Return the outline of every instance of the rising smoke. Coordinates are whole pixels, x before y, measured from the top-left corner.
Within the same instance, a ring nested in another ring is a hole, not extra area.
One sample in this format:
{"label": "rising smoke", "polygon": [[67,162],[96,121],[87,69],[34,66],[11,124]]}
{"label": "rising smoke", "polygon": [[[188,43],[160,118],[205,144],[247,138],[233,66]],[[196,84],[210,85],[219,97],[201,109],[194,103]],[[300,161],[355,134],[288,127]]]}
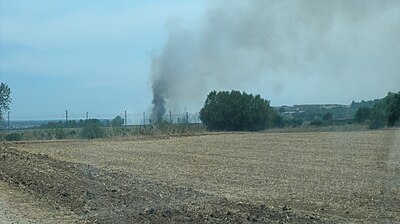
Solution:
{"label": "rising smoke", "polygon": [[[305,76],[310,75],[340,77],[352,77],[349,81],[369,76],[380,76],[384,71],[385,77],[400,86],[399,63],[392,59],[400,57],[400,0],[339,0],[331,1],[309,0],[256,0],[214,1],[204,16],[200,28],[190,30],[178,24],[171,26],[169,37],[161,53],[152,58],[151,71],[153,98],[152,120],[159,121],[166,112],[166,107],[175,107],[193,101],[200,105],[209,91],[217,88],[228,89],[237,89],[273,77],[279,79],[280,76]],[[388,54],[390,55],[388,60],[381,58]]]}

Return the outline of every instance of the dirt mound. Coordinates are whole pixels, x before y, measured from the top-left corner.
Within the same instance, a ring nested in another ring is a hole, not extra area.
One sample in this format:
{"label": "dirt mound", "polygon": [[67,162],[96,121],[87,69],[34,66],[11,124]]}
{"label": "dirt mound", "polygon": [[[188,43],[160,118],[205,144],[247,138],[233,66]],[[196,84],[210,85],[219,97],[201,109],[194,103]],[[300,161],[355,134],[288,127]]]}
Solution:
{"label": "dirt mound", "polygon": [[61,206],[66,207],[81,217],[81,222],[114,223],[136,223],[140,222],[155,223],[166,223],[170,222],[177,223],[251,223],[255,222],[304,223],[323,222],[315,217],[301,217],[291,211],[290,208],[272,209],[264,205],[257,205],[246,202],[231,201],[224,198],[199,192],[192,189],[176,186],[170,186],[155,182],[137,178],[126,173],[103,170],[90,165],[78,164],[56,160],[41,154],[34,154],[17,150],[4,144],[0,149],[0,179],[25,189],[38,197],[45,199],[56,208]]}

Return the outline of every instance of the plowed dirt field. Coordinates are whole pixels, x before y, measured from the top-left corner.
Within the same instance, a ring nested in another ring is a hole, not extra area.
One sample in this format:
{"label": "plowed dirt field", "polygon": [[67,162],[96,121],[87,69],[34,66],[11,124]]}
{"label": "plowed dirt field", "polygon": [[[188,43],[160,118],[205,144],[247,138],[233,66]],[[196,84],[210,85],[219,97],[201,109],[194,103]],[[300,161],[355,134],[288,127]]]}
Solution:
{"label": "plowed dirt field", "polygon": [[0,181],[46,203],[50,208],[71,213],[66,216],[66,222],[93,223],[255,223],[335,223],[339,222],[390,223],[400,223],[400,130],[342,132],[278,133],[230,133],[183,137],[172,137],[148,139],[46,142],[2,143],[0,151]]}

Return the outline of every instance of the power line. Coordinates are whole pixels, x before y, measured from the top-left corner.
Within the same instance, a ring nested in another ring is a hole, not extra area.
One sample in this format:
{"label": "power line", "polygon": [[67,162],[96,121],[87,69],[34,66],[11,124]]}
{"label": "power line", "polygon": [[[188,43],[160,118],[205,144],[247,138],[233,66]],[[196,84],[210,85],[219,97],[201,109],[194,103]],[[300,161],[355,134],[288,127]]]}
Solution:
{"label": "power line", "polygon": [[[89,120],[89,112],[77,113],[73,113],[69,110],[65,110],[63,115],[62,113],[58,114],[36,115],[31,115],[23,114],[17,115],[13,114],[13,121],[62,121],[68,123],[72,121],[83,120]],[[151,123],[150,117],[146,113],[148,112],[136,113],[129,113],[126,109],[121,113],[110,113],[106,114],[98,113],[91,113],[90,117],[94,119],[105,120],[111,120],[117,116],[124,117],[124,125],[146,125]],[[196,123],[200,122],[198,113],[190,113],[186,111],[179,113],[173,113],[170,109],[168,114],[167,112],[163,117],[163,122],[176,123]],[[11,124],[12,123],[10,118],[8,118],[9,115],[7,114],[7,118]],[[7,126],[11,126],[7,122]]]}

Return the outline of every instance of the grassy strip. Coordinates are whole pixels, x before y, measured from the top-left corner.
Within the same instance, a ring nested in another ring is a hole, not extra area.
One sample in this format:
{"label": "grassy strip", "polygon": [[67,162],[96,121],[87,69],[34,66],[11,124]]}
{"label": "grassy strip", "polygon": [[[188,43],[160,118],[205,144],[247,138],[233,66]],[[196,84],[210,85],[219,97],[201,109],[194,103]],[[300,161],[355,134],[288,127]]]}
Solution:
{"label": "grassy strip", "polygon": [[109,138],[126,138],[140,136],[165,135],[193,134],[205,132],[206,130],[205,126],[201,124],[162,124],[160,125],[132,126],[116,127],[100,127],[76,128],[39,129],[39,128],[34,129],[16,130],[9,133],[5,132],[0,132],[0,141],[24,141],[47,140],[79,139]]}

